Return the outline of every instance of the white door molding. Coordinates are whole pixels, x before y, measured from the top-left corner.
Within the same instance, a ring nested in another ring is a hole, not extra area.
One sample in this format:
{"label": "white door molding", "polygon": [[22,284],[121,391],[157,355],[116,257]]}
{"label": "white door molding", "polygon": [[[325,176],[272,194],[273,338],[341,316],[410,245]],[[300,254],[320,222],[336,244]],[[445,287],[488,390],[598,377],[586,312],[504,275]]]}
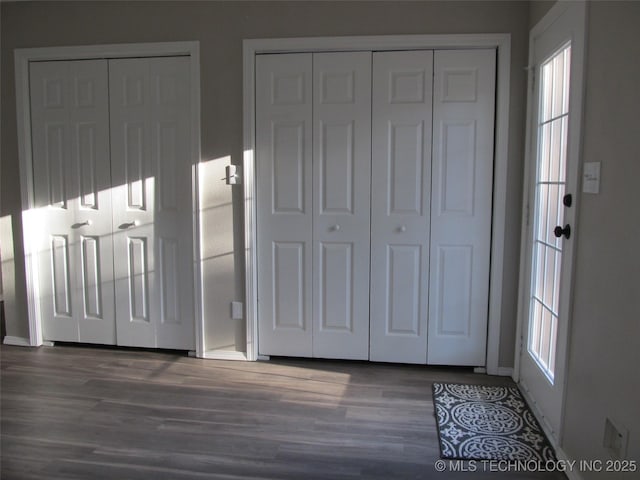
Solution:
{"label": "white door molding", "polygon": [[39,307],[39,275],[31,239],[35,237],[34,226],[30,220],[30,213],[35,206],[33,186],[33,162],[31,146],[31,126],[29,92],[29,62],[59,60],[109,59],[133,57],[188,56],[191,82],[191,93],[190,100],[192,129],[191,140],[191,164],[194,285],[196,355],[201,357],[204,353],[203,319],[202,315],[201,260],[199,234],[197,166],[200,160],[200,80],[199,41],[190,42],[173,42],[56,47],[15,49],[15,60],[17,124],[22,209],[29,326],[29,346],[39,346],[43,344],[41,313]]}
{"label": "white door molding", "polygon": [[448,49],[496,48],[497,53],[497,75],[494,177],[489,306],[489,317],[486,367],[489,374],[499,374],[499,358],[503,280],[504,246],[508,156],[510,75],[511,60],[509,34],[467,34],[461,35],[418,35],[396,36],[330,37],[274,39],[251,39],[243,41],[243,171],[245,227],[245,296],[247,331],[247,344],[246,359],[258,360],[257,337],[258,328],[257,307],[258,298],[257,283],[257,273],[258,261],[256,252],[257,218],[254,153],[255,145],[255,56],[261,53],[305,52],[324,51]]}

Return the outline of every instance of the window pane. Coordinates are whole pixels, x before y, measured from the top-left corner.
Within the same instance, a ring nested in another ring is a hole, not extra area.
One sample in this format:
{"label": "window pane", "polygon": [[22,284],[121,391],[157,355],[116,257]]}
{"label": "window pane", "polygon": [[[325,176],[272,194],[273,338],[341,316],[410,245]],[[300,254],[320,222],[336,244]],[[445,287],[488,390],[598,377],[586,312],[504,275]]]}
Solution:
{"label": "window pane", "polygon": [[541,69],[540,80],[539,118],[537,131],[538,142],[535,190],[532,267],[528,348],[532,356],[548,378],[553,382],[556,351],[556,339],[558,328],[558,319],[562,254],[562,241],[554,236],[555,226],[564,224],[564,207],[562,201],[565,191],[569,86],[570,47],[566,47],[543,65]]}

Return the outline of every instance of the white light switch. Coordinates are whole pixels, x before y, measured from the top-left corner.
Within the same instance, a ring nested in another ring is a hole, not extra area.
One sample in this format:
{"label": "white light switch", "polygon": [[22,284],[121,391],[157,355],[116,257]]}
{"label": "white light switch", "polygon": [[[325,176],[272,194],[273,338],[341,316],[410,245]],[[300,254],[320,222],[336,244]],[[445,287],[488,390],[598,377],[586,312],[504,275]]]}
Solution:
{"label": "white light switch", "polygon": [[584,193],[599,194],[600,176],[600,162],[586,162],[583,167],[583,185],[582,190]]}

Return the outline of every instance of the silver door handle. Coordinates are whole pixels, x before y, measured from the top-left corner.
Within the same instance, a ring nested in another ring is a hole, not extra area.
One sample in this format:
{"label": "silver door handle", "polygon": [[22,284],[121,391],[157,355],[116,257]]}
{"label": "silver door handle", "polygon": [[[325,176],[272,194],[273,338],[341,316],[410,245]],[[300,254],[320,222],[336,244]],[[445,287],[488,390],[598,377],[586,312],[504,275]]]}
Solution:
{"label": "silver door handle", "polygon": [[340,229],[341,228],[339,224],[337,224],[333,226],[332,229],[334,231],[339,231]]}
{"label": "silver door handle", "polygon": [[406,232],[407,229],[405,225],[403,225],[397,228],[398,232]]}
{"label": "silver door handle", "polygon": [[74,223],[71,227],[73,229],[77,229],[84,226],[89,226],[92,224],[91,220],[87,220],[83,222]]}
{"label": "silver door handle", "polygon": [[126,229],[139,225],[139,222],[136,220],[132,222],[127,222],[120,224],[118,228],[123,230]]}

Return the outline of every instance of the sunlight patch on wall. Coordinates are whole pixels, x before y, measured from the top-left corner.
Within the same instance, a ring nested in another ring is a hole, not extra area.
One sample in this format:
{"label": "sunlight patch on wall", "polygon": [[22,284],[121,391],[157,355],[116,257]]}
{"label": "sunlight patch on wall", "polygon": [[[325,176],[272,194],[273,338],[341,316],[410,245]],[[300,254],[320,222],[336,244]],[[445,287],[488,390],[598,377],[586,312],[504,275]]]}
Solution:
{"label": "sunlight patch on wall", "polygon": [[203,161],[198,164],[198,183],[200,245],[202,286],[202,304],[204,324],[204,350],[236,350],[236,320],[231,320],[229,304],[235,299],[235,279],[232,189],[225,181],[225,167],[231,163],[230,155]]}

